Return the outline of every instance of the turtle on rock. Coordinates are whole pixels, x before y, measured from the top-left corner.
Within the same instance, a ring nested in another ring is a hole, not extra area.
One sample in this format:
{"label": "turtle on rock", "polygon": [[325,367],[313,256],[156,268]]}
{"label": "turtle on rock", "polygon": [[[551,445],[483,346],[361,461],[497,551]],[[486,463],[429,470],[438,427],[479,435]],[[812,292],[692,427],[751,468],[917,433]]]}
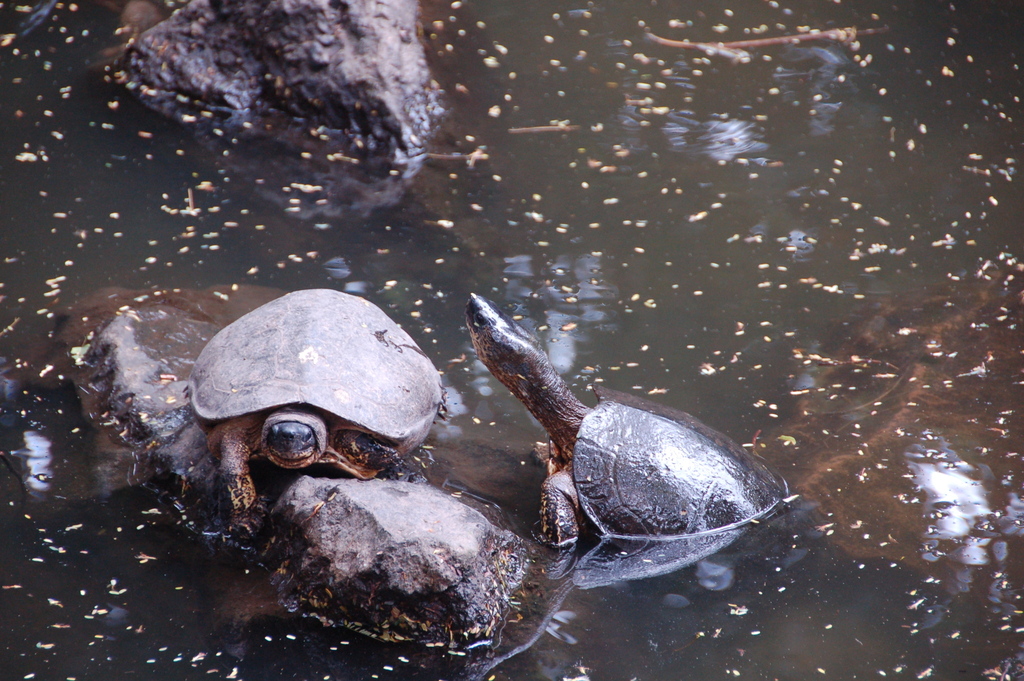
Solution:
{"label": "turtle on rock", "polygon": [[441,405],[442,395],[439,373],[414,340],[380,309],[364,299],[328,289],[310,289],[287,294],[248,313],[217,333],[202,351],[191,372],[188,385],[191,404],[212,453],[219,458],[219,473],[230,507],[229,529],[253,532],[261,525],[261,506],[250,474],[249,459],[262,458],[289,470],[323,463],[363,480],[398,470],[402,456],[422,443]]}
{"label": "turtle on rock", "polygon": [[525,405],[549,433],[548,475],[542,487],[541,531],[545,541],[558,547],[572,544],[578,538],[582,517],[588,518],[600,535],[623,537],[662,537],[687,536],[738,527],[770,513],[787,494],[787,483],[760,459],[690,415],[631,395],[596,387],[599,404],[592,410],[578,400],[556,371],[535,338],[489,300],[473,294],[466,307],[467,324],[477,355],[490,372]]}

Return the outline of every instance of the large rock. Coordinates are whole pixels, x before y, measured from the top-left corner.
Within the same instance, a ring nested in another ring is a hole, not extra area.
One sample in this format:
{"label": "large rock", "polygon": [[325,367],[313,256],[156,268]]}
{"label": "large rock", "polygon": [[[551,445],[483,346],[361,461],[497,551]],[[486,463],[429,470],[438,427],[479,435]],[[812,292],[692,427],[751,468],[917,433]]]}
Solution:
{"label": "large rock", "polygon": [[420,154],[440,111],[437,88],[431,80],[419,34],[416,0],[355,0],[347,3],[328,0],[192,0],[192,2],[130,43],[123,58],[121,80],[140,94],[143,102],[181,120],[202,122],[212,116],[220,126],[231,125],[233,134],[258,135],[274,129],[271,135],[284,137],[291,128],[280,119],[296,119],[294,130],[315,131],[314,138],[330,142],[324,152],[354,158],[378,157],[403,163]]}
{"label": "large rock", "polygon": [[284,556],[276,575],[286,604],[330,624],[339,623],[388,641],[416,640],[433,643],[461,643],[490,637],[502,620],[509,590],[522,579],[524,568],[522,545],[512,533],[495,528],[481,513],[426,485],[384,480],[357,481],[302,477],[279,498],[271,513],[276,526],[269,548]]}

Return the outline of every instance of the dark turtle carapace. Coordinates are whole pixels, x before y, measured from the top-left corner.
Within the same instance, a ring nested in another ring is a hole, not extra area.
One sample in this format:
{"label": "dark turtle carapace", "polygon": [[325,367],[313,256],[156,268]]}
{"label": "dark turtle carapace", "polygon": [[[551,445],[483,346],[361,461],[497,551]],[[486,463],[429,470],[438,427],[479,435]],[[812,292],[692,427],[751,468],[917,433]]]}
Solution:
{"label": "dark turtle carapace", "polygon": [[489,371],[513,393],[543,425],[549,436],[548,476],[543,483],[541,529],[544,539],[554,545],[568,545],[578,538],[581,510],[600,534],[625,537],[690,535],[738,526],[770,513],[787,493],[786,482],[757,457],[688,414],[637,397],[597,387],[598,405],[591,410],[578,400],[557,373],[536,339],[489,300],[472,294],[467,307],[467,323],[476,352]]}
{"label": "dark turtle carapace", "polygon": [[219,459],[220,476],[230,504],[230,527],[251,530],[260,525],[258,497],[249,470],[250,458],[266,458],[282,468],[301,468],[315,463],[327,464],[363,480],[394,468],[401,456],[422,443],[440,406],[442,394],[438,372],[413,339],[378,308],[364,299],[327,289],[297,291],[263,305],[224,328],[206,346],[195,363],[188,382],[191,404],[200,424],[206,432],[209,448]]}

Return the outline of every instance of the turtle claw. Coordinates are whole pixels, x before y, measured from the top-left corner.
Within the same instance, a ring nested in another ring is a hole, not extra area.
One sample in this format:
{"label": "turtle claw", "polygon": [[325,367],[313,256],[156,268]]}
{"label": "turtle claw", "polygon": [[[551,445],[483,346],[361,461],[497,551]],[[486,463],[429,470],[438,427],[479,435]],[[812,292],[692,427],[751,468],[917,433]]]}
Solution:
{"label": "turtle claw", "polygon": [[578,529],[575,517],[571,522],[566,522],[566,518],[560,518],[552,522],[547,517],[542,517],[541,528],[541,541],[547,545],[560,551],[570,549],[576,545],[578,538]]}
{"label": "turtle claw", "polygon": [[246,513],[234,513],[228,523],[226,535],[231,538],[243,542],[247,542],[252,540],[261,530],[263,526],[263,518],[261,513],[255,509],[253,509]]}
{"label": "turtle claw", "polygon": [[266,505],[258,498],[242,504],[231,505],[227,513],[227,532],[228,536],[244,541],[252,540],[263,528],[266,511]]}

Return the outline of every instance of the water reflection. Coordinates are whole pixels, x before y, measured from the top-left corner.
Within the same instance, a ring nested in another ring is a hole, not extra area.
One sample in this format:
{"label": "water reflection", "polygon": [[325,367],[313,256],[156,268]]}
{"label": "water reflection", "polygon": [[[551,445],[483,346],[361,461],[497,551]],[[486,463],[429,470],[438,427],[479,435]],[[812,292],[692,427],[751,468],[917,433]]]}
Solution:
{"label": "water reflection", "polygon": [[813,235],[799,228],[794,228],[790,230],[789,234],[782,239],[783,249],[787,252],[791,253],[794,261],[800,262],[809,260],[813,254],[815,247],[816,240]]}
{"label": "water reflection", "polygon": [[983,483],[975,478],[979,475],[978,469],[964,461],[942,437],[931,441],[929,446],[914,444],[904,452],[915,483],[926,493],[925,511],[931,522],[924,534],[926,550],[921,554],[925,560],[935,561],[945,554],[941,548],[943,541],[953,541],[957,547],[951,554],[953,559],[965,565],[984,565],[988,563],[986,548],[989,542],[988,537],[974,536],[977,526],[992,513]]}
{"label": "water reflection", "polygon": [[[586,607],[585,601],[571,608],[564,605],[576,590],[585,591],[604,589],[627,591],[627,583],[649,580],[679,572],[697,563],[696,578],[706,591],[725,591],[733,585],[734,569],[726,564],[746,553],[755,552],[760,554],[773,544],[769,533],[754,531],[755,538],[734,556],[717,556],[717,579],[706,583],[701,566],[709,562],[708,557],[725,550],[755,527],[749,526],[668,540],[653,538],[638,539],[606,538],[579,555],[575,553],[556,555],[545,570],[547,577],[543,579],[547,593],[543,602],[532,604],[541,623],[532,623],[527,615],[504,633],[509,638],[496,652],[487,670],[496,668],[537,645],[544,633],[564,646],[576,646],[582,643],[580,635],[591,631],[576,621],[582,615],[575,607]],[[538,658],[556,654],[559,659],[549,659],[543,664],[551,673],[546,674],[550,679],[565,678],[574,661],[566,656],[568,649],[540,652]],[[679,610],[691,605],[691,599],[679,593],[667,593],[661,599],[661,604],[668,610]]]}
{"label": "water reflection", "polygon": [[780,59],[785,65],[777,68],[773,76],[785,102],[794,105],[805,104],[808,108],[808,131],[811,136],[823,136],[835,131],[836,119],[846,99],[858,92],[850,75],[861,70],[859,66],[849,58],[846,46],[838,44],[826,44],[821,46],[790,46],[781,54]]}
{"label": "water reflection", "polygon": [[[523,312],[534,305],[533,300],[541,301],[544,318],[543,324],[532,323],[526,318],[523,324],[542,340],[554,366],[562,374],[568,373],[577,363],[577,347],[591,339],[590,331],[608,332],[617,328],[613,306],[618,295],[617,288],[607,283],[603,270],[603,256],[593,253],[575,257],[565,254],[559,255],[550,263],[536,266],[533,256],[525,254],[505,257],[503,273],[504,293],[502,297]],[[492,394],[487,378],[479,379],[473,380],[479,394],[486,397]]]}
{"label": "water reflection", "polygon": [[569,645],[574,645],[579,642],[577,638],[566,631],[562,631],[562,625],[566,625],[572,622],[576,617],[576,613],[569,610],[562,610],[553,614],[550,621],[545,629],[546,633],[563,642]]}
{"label": "water reflection", "polygon": [[732,161],[739,157],[761,154],[768,150],[768,146],[763,140],[763,130],[753,122],[737,119],[732,119],[723,114],[720,118],[702,122],[689,119],[678,113],[667,115],[669,121],[661,128],[672,151],[703,155],[715,161]]}
{"label": "water reflection", "polygon": [[997,520],[997,526],[1002,534],[1010,536],[1019,536],[1024,535],[1024,500],[1017,493],[1010,493],[1009,500],[1004,515]]}
{"label": "water reflection", "polygon": [[572,583],[580,588],[587,589],[613,585],[621,582],[647,579],[675,572],[696,563],[698,581],[710,591],[726,590],[732,583],[732,568],[722,563],[711,563],[706,558],[722,550],[740,538],[748,528],[736,528],[730,530],[711,532],[668,540],[607,538],[580,558],[573,567],[571,577]]}
{"label": "water reflection", "polygon": [[711,591],[724,591],[731,587],[734,581],[734,575],[733,568],[728,565],[721,564],[712,560],[701,560],[697,566],[696,575],[701,586]]}
{"label": "water reflection", "polygon": [[49,18],[52,11],[57,3],[57,0],[43,0],[30,10],[29,15],[22,20],[18,28],[18,35],[22,37],[27,36]]}
{"label": "water reflection", "polygon": [[352,272],[349,264],[347,260],[341,256],[337,256],[330,259],[324,263],[323,267],[331,278],[336,279],[344,279],[350,276]]}
{"label": "water reflection", "polygon": [[27,430],[23,435],[25,447],[14,451],[10,454],[21,463],[22,478],[25,487],[35,498],[44,499],[50,489],[53,476],[52,464],[51,443],[49,439],[37,431]]}
{"label": "water reflection", "polygon": [[[0,357],[0,405],[5,407],[15,401],[19,386],[19,382],[9,375],[12,369],[11,365],[5,357]],[[13,424],[13,415],[6,413],[0,413],[0,425],[9,426]]]}

